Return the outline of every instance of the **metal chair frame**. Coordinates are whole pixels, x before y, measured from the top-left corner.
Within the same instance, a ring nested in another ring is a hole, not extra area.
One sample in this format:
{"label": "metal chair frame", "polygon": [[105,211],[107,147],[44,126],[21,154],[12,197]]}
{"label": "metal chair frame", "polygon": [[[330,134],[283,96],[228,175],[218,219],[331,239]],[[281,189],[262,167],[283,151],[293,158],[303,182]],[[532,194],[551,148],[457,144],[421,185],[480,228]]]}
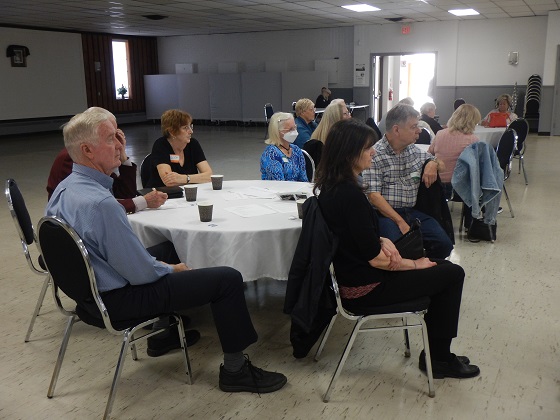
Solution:
{"label": "metal chair frame", "polygon": [[144,166],[146,165],[150,165],[151,153],[148,153],[144,158],[141,163],[140,168],[140,174],[142,186],[145,188],[148,181],[149,181],[150,174],[149,172],[151,168],[147,167]]}
{"label": "metal chair frame", "polygon": [[270,103],[266,103],[264,106],[265,123],[266,125],[265,137],[264,137],[266,140],[268,133],[268,127],[270,119],[274,113],[273,109],[273,105]]}
{"label": "metal chair frame", "polygon": [[[514,129],[508,128],[504,133],[501,138],[496,151],[500,165],[504,173],[504,177],[503,190],[509,209],[512,218],[515,217],[506,187],[505,182],[509,177],[511,172],[511,165],[512,161],[513,153],[516,148],[517,141],[518,135]],[[513,143],[512,145],[505,143],[511,132],[513,137]],[[502,151],[499,149],[502,148]]]}
{"label": "metal chair frame", "polygon": [[518,174],[520,174],[522,168],[525,181],[525,185],[528,185],[528,179],[526,171],[524,165],[524,155],[526,148],[526,140],[528,135],[529,129],[529,125],[527,121],[523,118],[518,118],[510,123],[509,127],[516,131],[518,137],[515,150],[514,149],[513,159],[519,159]]}
{"label": "metal chair frame", "polygon": [[[312,171],[312,175],[311,179],[307,180],[310,182],[314,182],[315,178],[315,168],[316,170],[315,164],[313,159],[307,151],[302,148],[301,149],[302,153],[303,151],[304,156],[308,158],[311,166]],[[307,160],[306,162],[306,168],[307,166]]]}
{"label": "metal chair frame", "polygon": [[[51,216],[40,219],[38,226],[39,246],[44,252],[48,245],[41,241],[42,236],[41,231],[44,225],[53,225],[64,230],[73,240],[83,259],[83,263],[87,272],[92,295],[101,315],[104,326],[111,334],[119,336],[123,339],[103,419],[107,419],[110,417],[125,359],[130,347],[133,360],[138,360],[136,343],[158,334],[163,330],[167,328],[177,327],[179,334],[185,370],[187,377],[187,383],[192,384],[192,375],[184,331],[184,327],[181,317],[175,314],[167,314],[175,319],[169,326],[154,329],[149,332],[141,329],[146,326],[152,325],[159,320],[159,316],[138,323],[122,330],[116,329],[111,322],[109,314],[103,302],[98,290],[94,270],[90,261],[88,252],[83,242],[77,233],[64,221],[58,217]],[[62,314],[68,318],[63,338],[47,394],[48,398],[53,398],[56,385],[70,337],[74,324],[81,320],[76,311],[66,309],[63,305],[59,295],[59,289],[56,279],[53,275],[53,295],[58,308]],[[43,254],[48,268],[50,262],[49,251]],[[135,336],[138,332],[139,336]]]}
{"label": "metal chair frame", "polygon": [[[430,352],[428,339],[427,328],[423,317],[427,311],[428,303],[414,311],[394,312],[383,312],[367,315],[354,314],[343,307],[336,278],[333,264],[331,262],[330,269],[331,281],[337,304],[337,312],[332,318],[327,328],[315,355],[315,360],[318,361],[338,315],[339,314],[345,318],[355,322],[354,326],[326,392],[323,398],[323,402],[328,402],[335,383],[339,376],[343,368],[358,333],[381,331],[400,330],[404,331],[404,336],[406,348],[405,353],[405,357],[410,357],[410,345],[408,333],[408,328],[421,328],[424,347],[426,358],[426,370],[428,379],[429,397],[435,397],[435,393]],[[391,319],[398,319],[400,317],[402,321],[402,325],[396,326],[371,326],[366,328],[362,328],[363,324],[369,321]],[[408,323],[409,318],[414,320],[414,323]],[[371,309],[383,309],[378,307]]]}
{"label": "metal chair frame", "polygon": [[[29,342],[30,338],[36,319],[39,315],[47,290],[51,280],[48,271],[34,265],[29,248],[30,243],[35,243],[40,256],[40,251],[38,245],[37,237],[34,229],[31,223],[28,212],[22,197],[23,210],[27,215],[19,215],[14,205],[12,194],[12,189],[16,189],[21,196],[21,193],[14,179],[7,179],[5,185],[5,194],[8,204],[9,209],[22,245],[23,252],[29,267],[33,273],[44,277],[42,287],[34,311],[32,315],[24,341]],[[33,240],[28,242],[21,223],[27,223],[26,219],[29,219],[29,226],[26,227],[33,232]]]}

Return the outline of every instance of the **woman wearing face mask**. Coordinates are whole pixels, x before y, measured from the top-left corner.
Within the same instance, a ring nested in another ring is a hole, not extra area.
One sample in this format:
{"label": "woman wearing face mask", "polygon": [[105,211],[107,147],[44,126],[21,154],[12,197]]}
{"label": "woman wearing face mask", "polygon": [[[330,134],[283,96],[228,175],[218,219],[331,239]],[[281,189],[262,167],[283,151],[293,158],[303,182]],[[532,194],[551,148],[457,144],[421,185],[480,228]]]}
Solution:
{"label": "woman wearing face mask", "polygon": [[298,135],[295,122],[292,114],[280,112],[274,114],[269,121],[268,134],[268,139],[264,141],[269,145],[262,154],[260,162],[261,180],[275,180],[298,181],[307,182],[308,180],[306,173],[305,160],[302,152],[300,148],[293,144]]}

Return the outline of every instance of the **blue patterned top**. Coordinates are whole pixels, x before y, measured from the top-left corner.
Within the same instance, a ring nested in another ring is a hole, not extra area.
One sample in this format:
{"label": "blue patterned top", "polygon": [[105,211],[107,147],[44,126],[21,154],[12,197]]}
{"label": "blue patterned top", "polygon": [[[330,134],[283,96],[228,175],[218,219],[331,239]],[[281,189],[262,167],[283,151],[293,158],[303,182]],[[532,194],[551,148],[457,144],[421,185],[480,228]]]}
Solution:
{"label": "blue patterned top", "polygon": [[308,182],[305,160],[302,152],[300,148],[292,144],[292,157],[286,157],[276,145],[269,145],[265,150],[261,156],[260,162],[261,180],[276,180],[295,181]]}

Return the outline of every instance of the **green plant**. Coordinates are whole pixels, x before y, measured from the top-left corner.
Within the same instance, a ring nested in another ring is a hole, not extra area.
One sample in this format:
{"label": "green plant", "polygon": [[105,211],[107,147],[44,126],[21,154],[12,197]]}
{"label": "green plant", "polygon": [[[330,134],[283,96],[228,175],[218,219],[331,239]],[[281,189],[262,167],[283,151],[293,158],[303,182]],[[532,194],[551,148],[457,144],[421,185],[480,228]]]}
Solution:
{"label": "green plant", "polygon": [[121,95],[122,96],[124,96],[128,91],[126,87],[124,87],[124,83],[120,88],[117,89],[117,93]]}

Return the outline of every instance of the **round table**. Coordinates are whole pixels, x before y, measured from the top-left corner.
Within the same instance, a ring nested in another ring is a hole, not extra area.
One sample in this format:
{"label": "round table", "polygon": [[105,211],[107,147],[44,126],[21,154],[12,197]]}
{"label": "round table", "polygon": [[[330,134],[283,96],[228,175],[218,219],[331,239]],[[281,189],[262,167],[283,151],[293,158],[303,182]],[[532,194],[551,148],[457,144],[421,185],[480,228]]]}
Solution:
{"label": "round table", "polygon": [[130,215],[129,220],[134,231],[147,248],[168,239],[173,243],[181,260],[191,267],[196,268],[223,266],[230,266],[241,272],[246,282],[266,277],[282,280],[286,280],[301,229],[302,222],[297,216],[297,206],[295,201],[279,199],[278,193],[303,193],[310,197],[313,184],[298,182],[249,180],[251,181],[223,181],[223,190],[213,190],[211,183],[198,184],[197,202],[208,201],[213,202],[213,220],[206,223],[200,222],[197,204],[193,202],[186,202],[185,198],[169,200],[159,209],[149,209]]}

